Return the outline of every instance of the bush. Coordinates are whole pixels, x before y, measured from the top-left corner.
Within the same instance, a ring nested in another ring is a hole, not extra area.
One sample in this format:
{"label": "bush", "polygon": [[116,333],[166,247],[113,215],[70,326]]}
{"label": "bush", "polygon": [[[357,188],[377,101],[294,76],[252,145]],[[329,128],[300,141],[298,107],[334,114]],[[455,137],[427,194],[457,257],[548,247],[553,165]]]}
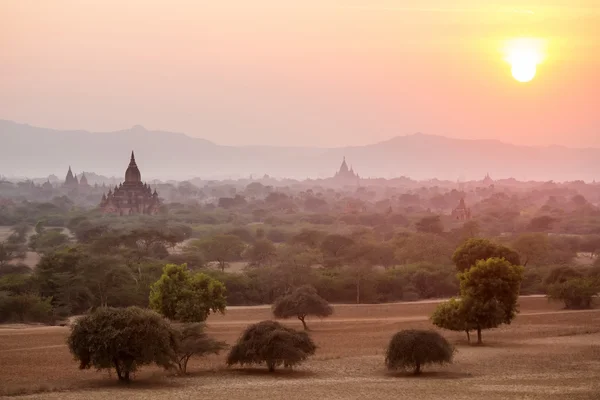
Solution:
{"label": "bush", "polygon": [[195,323],[191,324],[186,324],[175,327],[177,343],[176,348],[176,362],[180,373],[187,374],[187,365],[191,356],[204,356],[210,354],[217,354],[227,346],[225,342],[216,341],[208,336],[204,331],[204,325],[200,323]]}
{"label": "bush", "polygon": [[109,308],[100,308],[91,314],[81,318],[72,326],[71,333],[67,341],[70,351],[80,363],[80,369],[88,369],[94,367],[99,370],[115,368],[119,381],[130,381],[130,373],[136,371],[140,366],[154,363],[167,369],[172,366],[172,362],[175,358],[175,350],[177,343],[177,335],[166,320],[156,313],[136,307],[130,307],[125,309]]}
{"label": "bush", "polygon": [[548,286],[556,284],[561,284],[571,279],[580,278],[584,275],[572,267],[566,266],[559,266],[552,269],[544,279],[544,285]]}
{"label": "bush", "polygon": [[25,323],[29,322],[52,323],[53,319],[53,309],[49,299],[44,299],[36,295],[28,293],[18,294],[12,295],[6,292],[0,291],[0,322],[20,322]]}
{"label": "bush", "polygon": [[421,366],[431,364],[439,364],[441,365],[452,362],[455,349],[445,338],[435,331],[415,330],[403,330],[394,335],[389,344],[386,355],[385,361],[388,369],[392,370],[412,368],[415,375],[421,374]]}
{"label": "bush", "polygon": [[440,328],[455,331],[462,331],[466,332],[468,341],[470,344],[470,331],[476,329],[476,325],[470,324],[469,325],[467,311],[464,303],[457,299],[453,298],[446,302],[439,304],[436,308],[431,318],[433,324]]}
{"label": "bush", "polygon": [[548,288],[548,296],[550,300],[561,301],[565,303],[565,308],[570,309],[587,309],[591,308],[593,299],[594,296],[598,295],[599,289],[598,283],[594,279],[588,278],[573,278],[560,283],[551,284]]}
{"label": "bush", "polygon": [[262,321],[247,328],[232,348],[227,359],[228,367],[235,364],[248,365],[265,363],[271,373],[278,366],[291,367],[300,363],[316,352],[316,346],[308,334],[288,328],[275,321]]}
{"label": "bush", "polygon": [[305,330],[309,330],[304,319],[308,316],[329,317],[334,311],[327,301],[318,295],[316,289],[311,286],[307,285],[296,289],[291,294],[278,298],[272,308],[275,318],[282,318],[286,319],[292,317],[297,317],[302,323]]}
{"label": "bush", "polygon": [[152,285],[149,299],[151,308],[170,319],[185,322],[200,322],[205,321],[209,314],[219,312],[224,313],[226,305],[225,288],[222,283],[202,273],[190,273],[186,264],[179,265],[169,264],[164,267],[162,277]]}

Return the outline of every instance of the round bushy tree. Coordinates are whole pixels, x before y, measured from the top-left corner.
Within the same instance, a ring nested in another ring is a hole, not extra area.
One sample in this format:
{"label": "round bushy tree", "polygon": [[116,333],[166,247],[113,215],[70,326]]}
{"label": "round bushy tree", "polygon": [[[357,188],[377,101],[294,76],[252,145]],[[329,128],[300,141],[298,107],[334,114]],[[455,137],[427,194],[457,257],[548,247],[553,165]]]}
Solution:
{"label": "round bushy tree", "polygon": [[328,317],[333,313],[333,309],[326,300],[319,296],[315,288],[309,285],[305,285],[294,290],[291,294],[278,298],[275,302],[272,308],[273,313],[276,318],[281,318],[286,319],[292,317],[297,317],[302,323],[305,330],[309,330],[305,321],[306,316]]}
{"label": "round bushy tree", "polygon": [[192,356],[203,356],[211,354],[219,354],[221,350],[225,349],[227,346],[225,342],[217,341],[206,334],[204,330],[204,324],[200,323],[189,323],[175,326],[177,343],[176,350],[176,362],[181,374],[187,374],[187,364]]}
{"label": "round bushy tree", "polygon": [[486,260],[490,258],[502,258],[513,265],[520,265],[520,258],[518,253],[508,247],[494,243],[486,239],[474,238],[468,240],[456,250],[452,258],[459,272],[464,272],[468,270],[478,262],[476,261]]}
{"label": "round bushy tree", "polygon": [[468,317],[468,311],[465,305],[466,304],[459,299],[453,298],[448,301],[439,304],[436,308],[431,318],[433,324],[440,328],[455,331],[461,331],[466,332],[468,341],[470,344],[470,331],[477,329],[476,325],[469,322]]}
{"label": "round bushy tree", "polygon": [[185,264],[179,265],[169,264],[164,267],[162,277],[152,285],[149,299],[150,307],[169,319],[182,322],[204,322],[209,314],[219,312],[224,313],[226,306],[225,287],[221,282],[202,273],[192,273]]}
{"label": "round bushy tree", "polygon": [[99,369],[108,369],[115,368],[119,381],[130,381],[130,373],[136,371],[138,367],[154,363],[167,369],[172,366],[172,361],[175,355],[174,350],[177,344],[175,332],[164,318],[154,312],[136,307],[130,307],[125,309],[111,308],[100,308],[88,315],[81,318],[72,326],[71,333],[67,340],[70,351],[80,363],[80,369],[87,369],[93,367]]}
{"label": "round bushy tree", "polygon": [[598,282],[591,278],[573,278],[565,281],[549,285],[548,290],[548,298],[551,300],[562,301],[567,309],[588,309],[592,307],[593,298],[600,292],[600,288]]}
{"label": "round bushy tree", "polygon": [[227,360],[228,367],[235,364],[245,365],[260,364],[266,363],[270,372],[274,371],[277,366],[291,367],[300,363],[316,352],[316,346],[308,334],[308,333],[288,328],[275,321],[262,321],[247,328],[230,351]]}
{"label": "round bushy tree", "polygon": [[397,333],[392,337],[387,350],[385,361],[389,370],[408,369],[413,369],[414,374],[417,375],[421,373],[422,366],[430,364],[439,364],[441,365],[452,362],[455,349],[445,338],[435,331],[417,330],[405,330]]}

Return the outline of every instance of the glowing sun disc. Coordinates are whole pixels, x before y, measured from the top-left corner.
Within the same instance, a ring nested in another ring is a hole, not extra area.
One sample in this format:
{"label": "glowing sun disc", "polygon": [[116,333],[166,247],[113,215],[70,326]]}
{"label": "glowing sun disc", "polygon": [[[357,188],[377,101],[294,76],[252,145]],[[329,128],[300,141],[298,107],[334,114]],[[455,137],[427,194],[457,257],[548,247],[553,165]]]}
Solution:
{"label": "glowing sun disc", "polygon": [[511,66],[512,75],[518,82],[529,82],[535,78],[537,71],[537,66],[542,63],[545,56],[545,41],[540,39],[526,38],[518,38],[507,41],[504,49],[505,59]]}
{"label": "glowing sun disc", "polygon": [[512,75],[516,80],[523,83],[531,81],[535,76],[537,71],[537,67],[535,63],[527,62],[518,62],[513,64],[511,69]]}

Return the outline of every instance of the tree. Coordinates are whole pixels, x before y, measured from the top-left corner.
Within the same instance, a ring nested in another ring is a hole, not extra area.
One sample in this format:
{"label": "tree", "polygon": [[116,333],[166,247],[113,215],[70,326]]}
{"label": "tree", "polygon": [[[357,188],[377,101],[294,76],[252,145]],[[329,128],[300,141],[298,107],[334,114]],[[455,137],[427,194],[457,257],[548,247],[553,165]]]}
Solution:
{"label": "tree", "polygon": [[48,230],[44,230],[40,233],[37,233],[31,236],[29,241],[29,245],[31,249],[38,252],[38,253],[47,252],[53,249],[61,246],[68,243],[69,239],[67,235],[63,234],[60,230],[52,229]]}
{"label": "tree", "polygon": [[486,260],[490,258],[503,258],[511,264],[514,265],[520,265],[520,256],[513,250],[504,246],[496,244],[486,239],[475,238],[477,239],[468,239],[464,244],[457,249],[452,257],[452,259],[460,273],[463,272],[475,265],[478,260]]}
{"label": "tree", "polygon": [[196,247],[204,253],[206,260],[211,261],[216,261],[223,272],[229,262],[235,261],[241,259],[241,255],[245,248],[244,242],[237,235],[226,234],[228,235],[216,235],[207,239],[193,242],[191,246]]}
{"label": "tree", "polygon": [[99,370],[115,368],[119,381],[129,382],[130,374],[143,365],[155,364],[166,369],[172,366],[172,361],[175,357],[176,339],[176,334],[167,321],[154,312],[134,307],[124,309],[110,308],[100,308],[94,312],[78,319],[72,327],[67,342],[71,352],[80,363],[80,369],[88,369],[93,367]]}
{"label": "tree", "polygon": [[541,265],[548,257],[549,247],[550,247],[547,235],[540,233],[527,233],[519,236],[513,241],[512,246],[517,252],[523,262],[523,266],[527,266],[528,264],[537,265]]}
{"label": "tree", "polygon": [[266,239],[258,239],[252,246],[248,248],[244,255],[248,261],[250,266],[260,267],[264,265],[270,265],[272,262],[276,255],[276,248],[274,244],[270,241]]}
{"label": "tree", "polygon": [[413,374],[418,375],[422,373],[422,366],[430,364],[439,364],[441,365],[452,362],[455,349],[445,338],[435,331],[417,330],[405,330],[397,333],[393,336],[389,344],[386,354],[385,362],[389,370],[413,368]]}
{"label": "tree", "polygon": [[547,286],[558,284],[561,284],[569,280],[577,278],[582,278],[583,274],[574,268],[569,266],[559,266],[550,270],[546,277],[544,279],[544,284]]}
{"label": "tree", "polygon": [[8,242],[0,242],[0,274],[3,268],[9,265],[13,260],[17,259],[21,259],[21,260],[25,258],[25,253],[21,245],[17,244],[12,244]]}
{"label": "tree", "polygon": [[273,313],[276,318],[281,318],[286,319],[292,317],[297,317],[302,323],[305,330],[309,330],[305,321],[306,316],[329,317],[334,311],[327,301],[318,295],[316,289],[311,286],[307,285],[298,288],[288,295],[278,298],[272,308]]}
{"label": "tree", "polygon": [[418,232],[425,233],[429,233],[438,235],[443,233],[444,227],[440,217],[441,216],[430,216],[424,217],[416,223],[416,228]]}
{"label": "tree", "polygon": [[316,352],[316,346],[307,332],[294,330],[286,327],[275,321],[263,321],[256,324],[250,325],[242,334],[235,345],[231,349],[227,359],[227,366],[236,364],[247,365],[266,363],[269,372],[274,372],[276,367],[283,365],[287,367],[292,367],[304,361]]}
{"label": "tree", "polygon": [[479,260],[473,267],[459,275],[461,291],[461,300],[464,304],[466,315],[466,321],[469,326],[474,326],[478,336],[478,344],[482,343],[481,330],[494,328],[503,323],[509,325],[518,312],[517,304],[520,286],[524,272],[524,267],[514,265],[502,258],[491,258],[486,260]]}
{"label": "tree", "polygon": [[185,264],[181,265],[169,264],[164,267],[162,277],[151,286],[150,297],[150,307],[169,319],[184,322],[200,322],[205,321],[209,314],[219,312],[224,313],[226,305],[225,288],[221,282],[202,273],[191,273]]}
{"label": "tree", "polygon": [[217,341],[211,338],[205,333],[203,324],[199,323],[191,323],[174,327],[176,332],[176,363],[181,374],[187,374],[187,364],[192,356],[204,356],[210,354],[218,354],[227,347],[226,342]]}
{"label": "tree", "polygon": [[321,243],[320,248],[323,254],[325,264],[329,266],[337,266],[343,263],[346,259],[349,252],[355,244],[354,240],[346,236],[337,234],[332,234],[325,237]]}
{"label": "tree", "polygon": [[565,309],[587,309],[591,308],[593,299],[600,292],[600,288],[598,282],[591,278],[583,278],[572,278],[565,281],[552,284],[548,287],[548,297],[550,300],[561,301],[565,304]]}
{"label": "tree", "polygon": [[476,326],[468,323],[467,309],[464,302],[462,302],[458,299],[453,298],[448,301],[439,304],[436,308],[431,318],[433,324],[440,328],[455,331],[462,331],[466,332],[468,341],[470,344],[470,331],[475,330]]}

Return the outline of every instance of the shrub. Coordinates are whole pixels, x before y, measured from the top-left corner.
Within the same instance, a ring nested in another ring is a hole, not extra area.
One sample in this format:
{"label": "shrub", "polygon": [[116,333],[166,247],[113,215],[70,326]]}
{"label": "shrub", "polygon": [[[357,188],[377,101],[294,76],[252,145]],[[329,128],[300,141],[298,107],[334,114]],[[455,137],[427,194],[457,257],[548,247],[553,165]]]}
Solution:
{"label": "shrub", "polygon": [[208,336],[204,331],[204,325],[200,323],[194,323],[190,324],[186,324],[175,327],[177,343],[176,348],[176,362],[180,373],[187,374],[187,365],[191,356],[204,356],[210,354],[217,354],[227,346],[225,342],[216,341]]}
{"label": "shrub", "polygon": [[466,332],[468,341],[470,344],[470,331],[476,329],[475,325],[469,323],[467,319],[467,311],[464,303],[457,299],[452,298],[448,301],[442,303],[437,306],[431,318],[433,324],[440,328],[455,331],[462,331]]}
{"label": "shrub", "polygon": [[572,267],[568,266],[559,266],[552,269],[544,279],[544,284],[547,286],[564,283],[568,280],[576,278],[580,278],[584,275]]}
{"label": "shrub", "polygon": [[520,265],[520,256],[513,250],[504,246],[494,243],[486,239],[473,238],[468,240],[461,246],[457,249],[452,257],[453,261],[460,273],[466,271],[477,263],[477,261],[484,260],[491,258],[503,258],[511,264],[514,265]]}
{"label": "shrub", "polygon": [[278,298],[272,308],[274,317],[286,319],[292,317],[297,317],[302,323],[305,330],[309,330],[305,321],[306,316],[329,317],[334,311],[327,301],[318,295],[316,289],[311,286],[307,285],[296,289],[291,294]]}
{"label": "shrub", "polygon": [[598,284],[594,279],[588,278],[573,278],[560,283],[551,284],[548,288],[548,296],[550,300],[561,301],[565,303],[565,308],[570,309],[589,309],[592,305],[593,297],[597,295],[600,290]]}
{"label": "shrub", "polygon": [[388,369],[392,370],[412,368],[415,375],[420,374],[422,366],[430,364],[442,364],[451,363],[455,352],[454,348],[445,338],[435,331],[415,330],[403,330],[394,335],[389,344],[386,355],[385,361]]}
{"label": "shrub", "polygon": [[168,264],[164,267],[162,277],[151,286],[150,299],[150,307],[170,319],[185,322],[203,322],[211,312],[219,312],[224,313],[226,305],[225,288],[222,283],[202,273],[190,273],[185,264],[181,265]]}
{"label": "shrub", "polygon": [[287,367],[291,367],[300,363],[316,352],[316,346],[308,334],[308,333],[294,330],[286,327],[275,321],[262,321],[247,328],[232,348],[227,359],[228,367],[235,364],[248,365],[266,363],[269,371],[273,372],[277,366],[283,365]]}
{"label": "shrub", "polygon": [[143,365],[156,364],[166,369],[172,366],[172,361],[175,357],[176,339],[176,333],[165,319],[155,312],[134,307],[124,309],[110,308],[100,308],[88,315],[81,318],[72,326],[71,333],[67,341],[70,351],[80,363],[80,369],[88,369],[94,367],[99,370],[115,368],[119,380],[127,382],[131,379],[129,375]]}
{"label": "shrub", "polygon": [[49,299],[44,299],[36,295],[28,293],[10,295],[9,293],[0,291],[0,322],[38,322],[47,324],[52,323],[53,317],[53,309]]}

